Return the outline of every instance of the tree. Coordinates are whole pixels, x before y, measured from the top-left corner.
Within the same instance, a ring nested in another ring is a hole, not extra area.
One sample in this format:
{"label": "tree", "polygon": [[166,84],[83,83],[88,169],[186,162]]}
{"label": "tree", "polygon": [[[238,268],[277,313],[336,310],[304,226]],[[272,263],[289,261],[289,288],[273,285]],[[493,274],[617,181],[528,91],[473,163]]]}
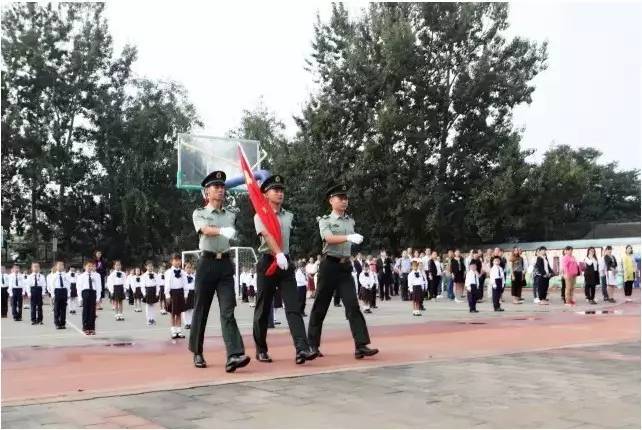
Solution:
{"label": "tree", "polygon": [[310,67],[320,87],[297,120],[300,130],[298,138],[308,153],[321,154],[312,170],[337,176],[322,182],[347,181],[357,190],[350,204],[368,241],[365,245],[371,247],[385,246],[396,248],[403,244],[444,244],[479,239],[468,204],[491,185],[485,179],[498,168],[501,153],[508,152],[521,164],[525,155],[517,150],[520,136],[512,129],[511,110],[520,103],[529,103],[534,89],[530,81],[545,67],[546,47],[518,38],[509,41],[502,35],[507,26],[507,4],[433,3],[411,4],[383,3],[372,4],[362,17],[352,21],[343,5],[334,5],[329,23],[317,22]]}

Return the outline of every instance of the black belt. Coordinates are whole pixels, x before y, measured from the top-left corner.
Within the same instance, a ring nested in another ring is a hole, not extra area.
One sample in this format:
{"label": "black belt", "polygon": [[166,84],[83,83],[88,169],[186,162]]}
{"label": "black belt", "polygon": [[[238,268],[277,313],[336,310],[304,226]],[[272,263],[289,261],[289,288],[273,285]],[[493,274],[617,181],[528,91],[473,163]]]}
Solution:
{"label": "black belt", "polygon": [[333,262],[340,263],[345,263],[350,261],[350,257],[336,257],[328,255],[325,255],[325,259],[326,259]]}
{"label": "black belt", "polygon": [[230,257],[230,253],[228,252],[220,253],[216,253],[209,251],[201,251],[201,257],[204,258],[218,260],[225,259],[229,259]]}

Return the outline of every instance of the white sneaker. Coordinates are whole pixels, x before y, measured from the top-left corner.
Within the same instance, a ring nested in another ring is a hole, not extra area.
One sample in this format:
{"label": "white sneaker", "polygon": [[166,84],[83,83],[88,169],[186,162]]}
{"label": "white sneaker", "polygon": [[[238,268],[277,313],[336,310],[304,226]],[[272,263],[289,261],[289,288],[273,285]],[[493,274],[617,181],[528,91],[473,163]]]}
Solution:
{"label": "white sneaker", "polygon": [[422,315],[420,311],[416,310],[412,312],[413,316],[420,316]]}
{"label": "white sneaker", "polygon": [[625,302],[628,303],[632,302],[632,299],[631,298],[627,298],[626,297]]}
{"label": "white sneaker", "polygon": [[255,307],[255,303],[251,303],[250,302],[249,307]]}
{"label": "white sneaker", "polygon": [[440,299],[442,298],[442,295],[440,294],[435,298]]}
{"label": "white sneaker", "polygon": [[454,300],[456,303],[460,303],[463,301],[461,300],[456,297]]}
{"label": "white sneaker", "polygon": [[534,301],[535,305],[536,304],[540,303],[540,299],[539,298],[535,298]]}

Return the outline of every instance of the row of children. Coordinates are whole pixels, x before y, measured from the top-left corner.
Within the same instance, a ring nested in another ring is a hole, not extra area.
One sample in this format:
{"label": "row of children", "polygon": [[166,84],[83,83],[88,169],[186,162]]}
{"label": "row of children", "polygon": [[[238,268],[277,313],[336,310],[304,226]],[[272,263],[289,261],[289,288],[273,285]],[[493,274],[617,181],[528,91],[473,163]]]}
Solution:
{"label": "row of children", "polygon": [[77,274],[73,268],[65,272],[64,261],[57,261],[47,277],[42,274],[38,263],[31,264],[31,274],[21,274],[18,265],[13,266],[10,274],[2,274],[2,318],[6,317],[8,312],[8,303],[10,298],[13,320],[22,321],[22,302],[25,295],[30,299],[31,319],[32,325],[43,324],[43,296],[48,295],[52,298],[55,325],[57,329],[65,329],[67,305],[71,314],[75,314],[78,306],[82,306],[82,318],[83,332],[87,335],[95,335],[96,310],[99,306],[102,287],[104,283],[113,306],[116,321],[124,321],[123,301],[127,299],[136,312],[142,312],[142,302],[146,305],[147,325],[155,325],[156,304],[159,302],[161,314],[171,313],[171,338],[184,338],[181,328],[181,317],[186,329],[190,329],[194,300],[194,274],[192,265],[187,263],[184,271],[181,267],[181,256],[176,254],[171,257],[171,267],[165,271],[155,272],[153,264],[149,260],[145,265],[146,272],[141,273],[140,267],[123,272],[121,262],[117,260],[113,262],[113,269],[104,282],[97,270],[94,260],[88,260],[85,264],[85,271]]}

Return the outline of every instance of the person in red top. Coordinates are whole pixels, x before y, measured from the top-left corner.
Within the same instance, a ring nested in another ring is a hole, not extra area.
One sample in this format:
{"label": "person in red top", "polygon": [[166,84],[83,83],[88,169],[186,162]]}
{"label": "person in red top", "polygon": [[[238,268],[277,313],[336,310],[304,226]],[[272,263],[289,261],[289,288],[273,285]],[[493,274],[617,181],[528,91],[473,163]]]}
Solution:
{"label": "person in red top", "polygon": [[576,277],[580,274],[580,269],[575,257],[572,255],[573,249],[570,245],[564,248],[564,255],[561,261],[566,288],[565,295],[565,304],[568,306],[574,306],[575,302],[573,298],[573,294],[576,281]]}

